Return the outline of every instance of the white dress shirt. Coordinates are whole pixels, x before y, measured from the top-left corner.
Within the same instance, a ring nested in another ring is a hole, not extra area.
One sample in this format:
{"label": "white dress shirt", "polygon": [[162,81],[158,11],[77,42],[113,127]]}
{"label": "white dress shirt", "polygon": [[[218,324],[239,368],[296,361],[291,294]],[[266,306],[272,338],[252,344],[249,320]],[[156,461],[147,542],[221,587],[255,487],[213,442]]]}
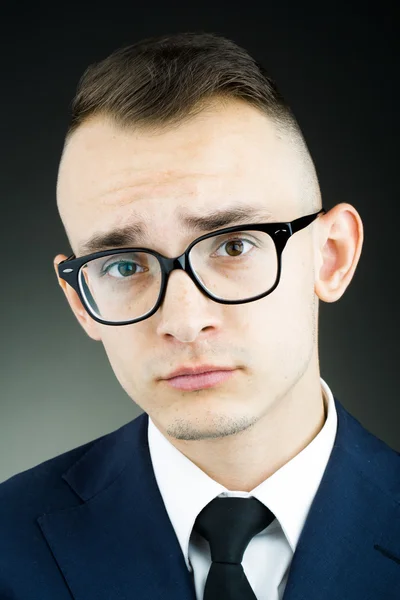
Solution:
{"label": "white dress shirt", "polygon": [[324,380],[320,378],[327,418],[320,432],[303,450],[250,492],[230,491],[210,477],[170,443],[149,418],[148,429],[149,449],[157,483],[170,519],[181,547],[188,569],[192,573],[197,600],[203,600],[205,583],[211,564],[211,557],[208,542],[192,529],[198,514],[215,496],[255,497],[272,511],[276,517],[269,526],[251,540],[244,553],[242,566],[258,600],[281,600],[285,589],[291,560],[312,502],[319,486],[333,446],[337,428],[337,415],[332,392]]}

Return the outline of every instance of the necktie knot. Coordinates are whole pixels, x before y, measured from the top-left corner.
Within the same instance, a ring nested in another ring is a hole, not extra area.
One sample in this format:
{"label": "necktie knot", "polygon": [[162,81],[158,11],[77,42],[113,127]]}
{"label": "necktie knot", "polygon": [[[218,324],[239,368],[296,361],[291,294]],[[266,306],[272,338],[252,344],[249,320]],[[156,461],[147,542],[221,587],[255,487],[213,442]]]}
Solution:
{"label": "necktie knot", "polygon": [[252,538],[263,530],[274,520],[275,516],[267,507],[254,497],[249,498],[231,497],[216,497],[200,512],[194,524],[194,530],[201,534],[210,544],[211,558],[214,563],[220,563],[241,564],[245,550]]}

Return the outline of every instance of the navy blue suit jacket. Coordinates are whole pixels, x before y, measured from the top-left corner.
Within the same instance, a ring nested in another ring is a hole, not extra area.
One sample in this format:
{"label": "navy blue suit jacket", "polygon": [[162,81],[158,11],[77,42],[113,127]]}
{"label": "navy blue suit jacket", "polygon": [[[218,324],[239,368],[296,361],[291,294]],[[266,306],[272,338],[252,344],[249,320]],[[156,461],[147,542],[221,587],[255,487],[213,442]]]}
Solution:
{"label": "navy blue suit jacket", "polygon": [[[0,599],[7,600],[195,600],[194,585],[154,477],[147,439],[148,415],[144,413],[117,430],[12,477],[0,485]],[[338,430],[331,456],[309,513],[291,564],[284,600],[400,600],[400,455],[366,429],[334,398],[338,414]]]}

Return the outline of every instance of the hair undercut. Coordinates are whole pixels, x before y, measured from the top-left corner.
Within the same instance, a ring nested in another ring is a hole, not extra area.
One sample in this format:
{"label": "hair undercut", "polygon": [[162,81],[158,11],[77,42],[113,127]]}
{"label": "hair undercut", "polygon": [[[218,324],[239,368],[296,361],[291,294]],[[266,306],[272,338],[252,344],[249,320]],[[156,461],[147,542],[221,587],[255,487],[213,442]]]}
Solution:
{"label": "hair undercut", "polygon": [[147,38],[136,43],[116,50],[106,58],[89,66],[80,79],[71,107],[71,117],[65,143],[83,123],[96,116],[107,117],[118,126],[125,128],[143,128],[156,133],[183,123],[199,113],[214,101],[237,99],[248,103],[263,112],[274,124],[278,135],[288,140],[295,148],[304,166],[304,192],[308,207],[317,210],[321,207],[318,181],[314,164],[296,118],[272,79],[263,67],[244,49],[231,40],[214,33],[188,32]]}

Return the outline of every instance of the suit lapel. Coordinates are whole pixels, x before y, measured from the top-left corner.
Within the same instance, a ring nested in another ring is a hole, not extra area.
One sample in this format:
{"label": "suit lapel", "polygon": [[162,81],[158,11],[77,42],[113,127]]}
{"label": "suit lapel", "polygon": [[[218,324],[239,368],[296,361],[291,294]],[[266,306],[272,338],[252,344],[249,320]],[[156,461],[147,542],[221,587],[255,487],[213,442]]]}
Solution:
{"label": "suit lapel", "polygon": [[400,596],[400,525],[399,460],[393,460],[393,454],[383,447],[383,443],[364,429],[343,407],[335,398],[338,415],[338,429],[334,447],[293,556],[283,600],[304,600],[370,599],[398,600]]}
{"label": "suit lapel", "polygon": [[[195,600],[194,586],[155,479],[148,447],[147,434],[148,416],[144,413],[139,417],[97,441],[90,449],[63,477],[83,502],[74,507],[41,516],[37,520],[75,600],[134,600]],[[367,432],[335,399],[338,416],[338,430],[333,450],[298,543],[290,568],[284,600],[338,600],[373,599],[398,600],[400,585],[400,496],[397,458],[376,438]]]}
{"label": "suit lapel", "polygon": [[143,414],[119,430],[101,439],[63,477],[85,503],[74,507],[39,517],[38,521],[75,600],[129,600],[195,600],[194,586],[173,528],[168,516],[153,473],[147,440],[147,415]]}

